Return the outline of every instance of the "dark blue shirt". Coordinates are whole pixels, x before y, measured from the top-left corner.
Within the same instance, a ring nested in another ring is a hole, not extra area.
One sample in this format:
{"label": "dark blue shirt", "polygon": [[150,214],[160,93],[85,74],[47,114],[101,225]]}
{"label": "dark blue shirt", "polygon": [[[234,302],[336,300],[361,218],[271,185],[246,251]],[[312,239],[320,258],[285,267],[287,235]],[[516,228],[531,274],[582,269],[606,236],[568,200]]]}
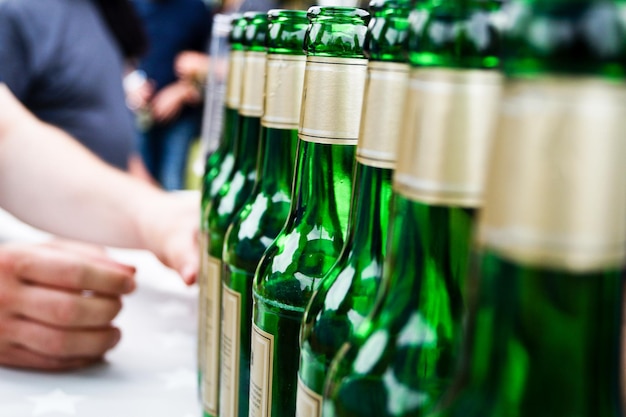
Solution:
{"label": "dark blue shirt", "polygon": [[184,50],[207,52],[208,42],[212,20],[210,11],[202,0],[133,0],[132,2],[142,20],[149,39],[149,48],[147,53],[140,62],[140,67],[147,75],[151,79],[155,81],[157,91],[176,80],[174,69],[175,57]]}
{"label": "dark blue shirt", "polygon": [[64,130],[78,139],[95,153],[110,163],[121,168],[126,168],[128,158],[134,147],[135,131],[132,114],[126,107],[122,81],[124,66],[122,54],[95,4],[90,0],[2,0],[0,4],[0,78],[23,104],[39,118]]}

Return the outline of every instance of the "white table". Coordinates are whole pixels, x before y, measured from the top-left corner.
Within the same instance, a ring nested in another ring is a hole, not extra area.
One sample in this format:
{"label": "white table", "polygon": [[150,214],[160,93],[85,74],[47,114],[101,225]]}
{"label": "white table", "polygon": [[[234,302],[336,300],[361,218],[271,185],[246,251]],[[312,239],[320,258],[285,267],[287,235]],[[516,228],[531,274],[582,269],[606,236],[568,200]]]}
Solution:
{"label": "white table", "polygon": [[[115,321],[122,331],[122,338],[119,344],[107,354],[105,363],[82,370],[65,373],[51,373],[15,370],[0,367],[0,417],[29,417],[33,416],[54,417],[75,416],[86,417],[197,417],[202,415],[197,397],[196,356],[197,307],[197,286],[186,287],[174,272],[164,267],[151,253],[143,251],[111,249],[111,254],[117,259],[137,266],[137,290],[124,299],[124,307]],[[33,241],[45,239],[46,235],[18,221],[0,210],[0,238]]]}

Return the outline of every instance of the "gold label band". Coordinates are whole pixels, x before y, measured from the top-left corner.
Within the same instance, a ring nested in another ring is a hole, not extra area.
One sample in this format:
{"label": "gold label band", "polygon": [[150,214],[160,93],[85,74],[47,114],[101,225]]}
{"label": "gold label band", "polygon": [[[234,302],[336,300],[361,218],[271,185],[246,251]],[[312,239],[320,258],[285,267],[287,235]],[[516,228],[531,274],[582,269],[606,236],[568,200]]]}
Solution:
{"label": "gold label band", "polygon": [[507,86],[489,172],[485,207],[482,215],[479,237],[481,245],[522,264],[581,272],[599,271],[623,265],[626,257],[626,143],[626,86],[588,78],[554,78],[513,81]]}
{"label": "gold label band", "polygon": [[206,286],[205,291],[205,312],[206,316],[204,320],[205,326],[205,350],[204,369],[202,373],[202,385],[201,389],[204,411],[213,416],[217,415],[218,398],[219,358],[219,346],[221,303],[221,260],[210,256],[206,258],[207,274],[204,282]]}
{"label": "gold label band", "polygon": [[226,107],[233,109],[239,109],[240,105],[243,81],[244,55],[243,51],[235,50],[230,51],[229,62],[229,68],[226,93]]}
{"label": "gold label band", "polygon": [[267,74],[266,83],[265,110],[261,122],[264,127],[289,130],[297,130],[300,117],[300,111],[302,100],[302,95],[306,57],[302,55],[269,54],[267,61]]}
{"label": "gold label band", "polygon": [[219,411],[220,415],[229,416],[238,416],[239,394],[240,356],[241,302],[241,294],[225,285],[223,285],[222,302],[222,310],[220,364],[220,392]]}
{"label": "gold label band", "polygon": [[249,403],[249,417],[271,417],[272,395],[273,373],[274,335],[263,330],[252,322],[251,349],[250,382]]}
{"label": "gold label band", "polygon": [[243,116],[260,118],[263,114],[263,108],[265,85],[265,74],[267,58],[266,52],[249,51],[245,51],[244,56],[243,87],[241,105],[238,112]]}
{"label": "gold label band", "polygon": [[367,59],[332,58],[308,56],[306,64],[299,135],[300,139],[311,142],[327,144],[346,144],[353,145],[357,144],[367,68]]}
{"label": "gold label band", "polygon": [[356,159],[362,164],[379,168],[395,169],[397,145],[400,137],[409,75],[409,64],[386,62],[369,62],[361,121],[359,141],[357,147]]}
{"label": "gold label band", "polygon": [[495,70],[420,69],[412,69],[405,116],[405,124],[394,180],[394,190],[409,198],[429,204],[477,207],[482,204],[486,166],[496,122],[502,87],[502,76]]}

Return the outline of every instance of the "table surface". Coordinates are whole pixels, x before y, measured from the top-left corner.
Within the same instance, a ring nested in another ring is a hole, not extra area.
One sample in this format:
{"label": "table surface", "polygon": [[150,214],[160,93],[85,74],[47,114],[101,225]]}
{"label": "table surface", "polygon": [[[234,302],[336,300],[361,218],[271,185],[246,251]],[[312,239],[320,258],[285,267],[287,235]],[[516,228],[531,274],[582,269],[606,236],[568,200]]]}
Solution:
{"label": "table surface", "polygon": [[[197,317],[197,286],[186,287],[175,272],[165,267],[149,252],[136,250],[108,249],[114,258],[137,266],[137,290],[123,299],[124,307],[114,322],[122,330],[122,338],[119,344],[107,354],[105,363],[81,370],[63,373],[50,373],[9,369],[0,367],[0,417],[28,417],[33,416],[56,417],[68,416],[91,417],[201,417],[197,393],[196,352]],[[46,239],[47,235],[20,222],[5,212],[0,211],[0,236],[3,240],[38,241]]]}

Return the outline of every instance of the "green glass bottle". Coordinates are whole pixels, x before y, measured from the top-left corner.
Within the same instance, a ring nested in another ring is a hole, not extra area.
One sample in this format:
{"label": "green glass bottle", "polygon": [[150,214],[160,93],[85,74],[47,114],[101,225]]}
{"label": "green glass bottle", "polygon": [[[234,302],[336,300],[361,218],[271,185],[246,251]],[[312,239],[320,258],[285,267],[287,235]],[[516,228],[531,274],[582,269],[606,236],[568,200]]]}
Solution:
{"label": "green glass bottle", "polygon": [[206,336],[206,291],[208,244],[208,223],[209,203],[217,194],[219,190],[231,173],[234,163],[234,145],[238,130],[239,120],[238,110],[240,102],[243,68],[243,47],[241,43],[246,23],[242,16],[233,16],[229,38],[230,47],[228,80],[224,108],[224,123],[219,148],[207,158],[202,182],[201,197],[200,246],[201,262],[198,277],[199,296],[198,303],[198,363],[199,393],[202,398],[202,377],[206,356],[205,352]]}
{"label": "green glass bottle", "polygon": [[[625,119],[626,29],[619,15],[623,2],[537,0],[509,4],[521,13],[514,14],[505,35],[503,66],[506,77],[506,87],[488,178],[484,211],[479,222],[476,275],[477,295],[471,310],[459,381],[434,416],[523,417],[573,416],[586,417],[616,417],[624,415],[620,385],[623,288],[626,247],[626,164]],[[547,28],[541,39],[537,37],[537,27]]]}
{"label": "green glass bottle", "polygon": [[[372,313],[356,330],[353,337],[333,360],[324,390],[323,416],[421,416],[437,403],[452,379],[458,358],[463,319],[466,313],[464,287],[476,212],[482,201],[486,162],[493,134],[501,90],[501,75],[495,68],[498,39],[488,20],[474,17],[487,12],[488,4],[480,1],[443,1],[427,10],[420,6],[411,14],[410,55],[411,71],[403,134],[398,153],[398,161],[393,181],[392,211],[381,291]],[[448,57],[444,60],[421,61],[423,52],[431,57],[436,49]],[[430,29],[437,22],[447,36]],[[472,37],[477,33],[490,35],[486,39]],[[486,26],[477,28],[468,22],[480,23]]]}
{"label": "green glass bottle", "polygon": [[250,417],[294,417],[299,353],[298,336],[303,313],[311,295],[339,256],[346,235],[352,187],[352,177],[363,99],[367,66],[362,50],[369,14],[361,9],[346,7],[315,7],[308,9],[309,24],[305,37],[304,49],[307,56],[304,83],[292,203],[286,224],[264,255],[256,272],[253,287],[253,323],[251,346]]}
{"label": "green glass bottle", "polygon": [[389,202],[392,190],[391,179],[395,164],[397,143],[399,138],[408,81],[409,67],[405,57],[408,34],[410,5],[408,0],[373,1],[370,5],[371,18],[365,39],[364,51],[369,60],[364,101],[354,175],[354,182],[347,237],[339,259],[323,279],[319,288],[314,294],[305,312],[300,334],[300,358],[296,412],[297,417],[317,417],[321,415],[322,391],[330,361],[372,308],[379,287],[386,244],[386,235],[389,218]]}
{"label": "green glass bottle", "polygon": [[255,187],[250,196],[228,229],[224,241],[222,280],[223,287],[222,302],[222,323],[220,387],[220,415],[226,417],[248,417],[251,324],[252,320],[252,284],[256,268],[265,251],[281,230],[287,218],[291,202],[292,185],[298,139],[297,132],[304,78],[305,58],[302,48],[308,21],[305,11],[285,10],[272,10],[268,12],[269,24],[267,42],[268,47],[265,104],[265,110],[261,120],[261,140]]}
{"label": "green glass bottle", "polygon": [[203,401],[205,415],[212,417],[217,416],[219,400],[219,354],[222,286],[221,281],[222,257],[224,238],[227,228],[235,217],[252,191],[256,175],[256,165],[260,136],[260,118],[263,112],[263,100],[265,77],[266,52],[265,39],[268,23],[266,13],[249,12],[244,14],[246,25],[242,40],[244,59],[238,133],[235,138],[234,165],[230,176],[210,203],[208,218],[209,241],[207,261],[207,274],[205,296],[207,305],[205,309],[206,315],[205,346],[206,362],[205,367],[207,374],[203,379]]}

